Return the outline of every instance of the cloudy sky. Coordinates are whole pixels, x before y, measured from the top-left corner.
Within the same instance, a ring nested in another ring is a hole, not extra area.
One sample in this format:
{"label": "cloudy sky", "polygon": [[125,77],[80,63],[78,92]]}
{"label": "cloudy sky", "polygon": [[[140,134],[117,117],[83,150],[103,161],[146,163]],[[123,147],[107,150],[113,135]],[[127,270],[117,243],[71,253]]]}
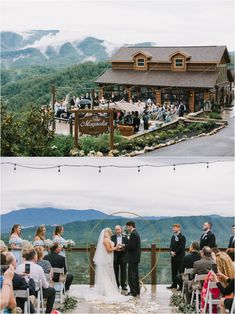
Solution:
{"label": "cloudy sky", "polygon": [[155,42],[159,45],[213,45],[226,44],[229,49],[234,49],[234,0],[167,0],[161,1],[159,0],[145,1],[135,0],[131,1],[125,0],[108,0],[104,1],[98,0],[87,0],[83,1],[79,0],[21,0],[1,0],[1,28],[5,30],[14,30],[16,31],[34,29],[57,29],[71,32],[75,31],[79,33],[81,37],[88,36],[93,36],[116,43],[133,43],[147,41],[151,41]]}
{"label": "cloudy sky", "polygon": [[[35,165],[41,167],[50,165],[67,164],[91,165],[102,166],[111,164],[129,166],[142,164],[165,165],[161,168],[144,168],[138,173],[137,169],[126,169],[104,168],[100,174],[96,168],[62,168],[59,175],[57,169],[45,170],[32,170],[18,167],[15,172],[12,165],[2,165],[2,187],[1,191],[2,213],[17,209],[35,206],[40,207],[50,206],[65,209],[71,208],[76,209],[84,209],[93,208],[108,213],[123,211],[133,212],[142,215],[165,216],[211,214],[217,214],[229,216],[234,214],[234,162],[229,161],[213,163],[207,168],[205,164],[198,164],[178,166],[174,172],[172,166],[174,162],[178,163],[182,160],[150,159],[144,158],[140,159],[124,158],[113,159],[107,158],[74,158],[2,158],[2,162],[10,161],[25,165]],[[191,158],[187,162],[192,162]]]}

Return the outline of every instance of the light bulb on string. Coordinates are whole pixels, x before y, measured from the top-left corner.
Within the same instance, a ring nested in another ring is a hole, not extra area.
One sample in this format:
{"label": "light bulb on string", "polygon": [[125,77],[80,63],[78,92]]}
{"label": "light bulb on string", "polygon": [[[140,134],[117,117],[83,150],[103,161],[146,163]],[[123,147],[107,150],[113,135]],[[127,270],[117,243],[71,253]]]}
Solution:
{"label": "light bulb on string", "polygon": [[58,174],[60,174],[61,170],[59,165],[58,168]]}
{"label": "light bulb on string", "polygon": [[16,164],[14,164],[14,171],[16,171]]}
{"label": "light bulb on string", "polygon": [[176,169],[176,165],[174,163],[173,168],[174,172]]}
{"label": "light bulb on string", "polygon": [[101,166],[99,166],[99,173],[101,173]]}
{"label": "light bulb on string", "polygon": [[140,166],[138,166],[138,173],[140,173]]}
{"label": "light bulb on string", "polygon": [[209,162],[207,162],[207,168],[209,168]]}

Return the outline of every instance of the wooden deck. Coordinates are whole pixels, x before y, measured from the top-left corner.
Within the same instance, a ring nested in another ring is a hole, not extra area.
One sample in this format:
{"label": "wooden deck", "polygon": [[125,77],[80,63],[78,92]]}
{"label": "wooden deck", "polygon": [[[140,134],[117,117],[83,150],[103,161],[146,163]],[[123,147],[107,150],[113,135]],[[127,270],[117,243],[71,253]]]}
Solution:
{"label": "wooden deck", "polygon": [[[156,292],[151,291],[151,285],[146,285],[147,290],[141,289],[140,299],[134,298],[127,303],[111,304],[107,304],[101,303],[97,301],[86,301],[83,299],[79,299],[78,305],[76,309],[72,313],[79,313],[86,314],[84,313],[115,314],[129,314],[133,313],[137,314],[156,313],[176,313],[175,309],[169,306],[170,298],[172,292],[166,289],[166,285],[157,285]],[[86,290],[88,286],[84,285],[72,285],[70,289],[70,296],[79,296],[79,292],[86,287]]]}

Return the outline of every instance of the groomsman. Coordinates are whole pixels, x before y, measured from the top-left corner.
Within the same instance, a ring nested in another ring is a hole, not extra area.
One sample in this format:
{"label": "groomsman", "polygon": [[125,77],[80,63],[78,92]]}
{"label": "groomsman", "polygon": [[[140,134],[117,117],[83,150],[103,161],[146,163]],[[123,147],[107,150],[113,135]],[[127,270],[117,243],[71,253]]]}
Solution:
{"label": "groomsman", "polygon": [[230,238],[228,248],[235,248],[235,225],[232,225],[232,232],[233,234]]}
{"label": "groomsman", "polygon": [[180,230],[181,228],[180,224],[173,224],[172,229],[172,230],[174,234],[171,239],[170,248],[171,262],[172,278],[172,282],[171,286],[168,286],[167,289],[176,289],[177,287],[177,275],[181,273],[182,273],[182,262],[185,255],[185,249],[186,239],[184,235],[183,236]]}
{"label": "groomsman", "polygon": [[212,227],[212,223],[208,222],[205,222],[202,227],[204,232],[201,237],[200,240],[200,249],[201,249],[205,246],[207,246],[211,248],[216,247],[216,240],[215,236],[211,231]]}
{"label": "groomsman", "polygon": [[130,289],[130,292],[126,295],[131,295],[135,297],[139,295],[140,293],[139,279],[138,266],[140,261],[141,251],[141,242],[140,237],[138,233],[135,228],[135,222],[131,221],[130,221],[126,223],[126,226],[129,232],[130,232],[130,236],[129,241],[127,247],[128,272],[128,281]]}
{"label": "groomsman", "polygon": [[[113,241],[115,246],[121,245],[124,247],[118,251],[114,251],[114,268],[116,280],[118,288],[119,288],[121,282],[122,291],[123,290],[127,290],[126,280],[127,276],[127,269],[126,271],[127,265],[127,260],[126,247],[128,243],[128,239],[126,235],[122,234],[122,230],[121,226],[117,225],[116,227],[115,225],[115,234],[111,236],[111,240]],[[120,272],[120,281],[119,278],[119,270]]]}

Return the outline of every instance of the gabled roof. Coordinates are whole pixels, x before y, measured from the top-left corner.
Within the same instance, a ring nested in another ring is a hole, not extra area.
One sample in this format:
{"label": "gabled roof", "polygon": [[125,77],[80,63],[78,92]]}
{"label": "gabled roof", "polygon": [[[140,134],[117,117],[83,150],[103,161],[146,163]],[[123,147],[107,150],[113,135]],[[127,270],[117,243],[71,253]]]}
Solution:
{"label": "gabled roof", "polygon": [[191,55],[188,54],[181,50],[178,50],[176,51],[169,56],[169,60],[170,59],[174,56],[178,54],[180,54],[186,57],[187,58],[191,58]]}
{"label": "gabled roof", "polygon": [[117,70],[109,69],[97,79],[96,78],[96,83],[105,84],[135,85],[140,86],[167,86],[184,87],[207,88],[212,88],[215,86],[218,75],[218,71],[202,72],[201,73],[195,72],[182,72],[160,71],[144,71],[122,70]]}
{"label": "gabled roof", "polygon": [[184,46],[180,47],[122,47],[112,56],[111,61],[113,62],[117,61],[118,62],[122,61],[127,62],[133,62],[133,55],[141,52],[152,56],[151,62],[169,62],[169,57],[177,51],[181,51],[191,57],[190,62],[198,62],[219,63],[224,55],[227,64],[230,60],[229,55],[226,46]]}
{"label": "gabled roof", "polygon": [[148,58],[152,58],[152,55],[147,52],[143,51],[144,50],[140,50],[136,52],[132,55],[133,58],[138,55],[141,54],[147,57]]}

